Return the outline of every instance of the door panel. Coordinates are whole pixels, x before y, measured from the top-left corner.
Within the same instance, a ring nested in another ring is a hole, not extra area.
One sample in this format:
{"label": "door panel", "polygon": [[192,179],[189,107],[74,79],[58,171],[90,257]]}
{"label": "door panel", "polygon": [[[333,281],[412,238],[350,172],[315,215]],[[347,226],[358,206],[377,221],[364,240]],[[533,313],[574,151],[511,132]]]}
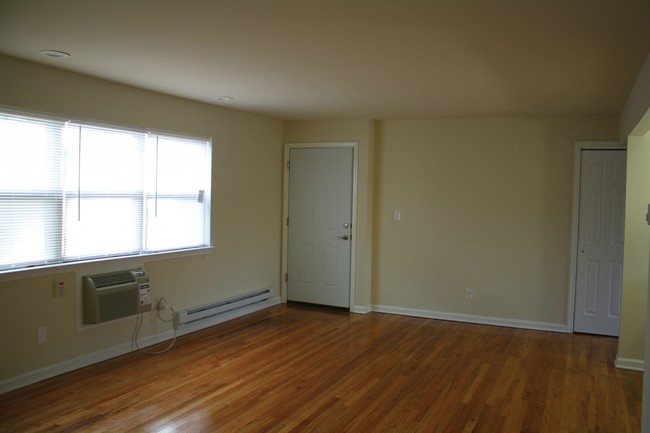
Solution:
{"label": "door panel", "polygon": [[288,270],[287,293],[288,300],[343,307],[349,308],[350,292],[350,273],[352,196],[353,148],[335,147],[333,148],[307,148],[290,150],[289,189],[289,214],[287,268]]}
{"label": "door panel", "polygon": [[620,307],[622,279],[624,226],[626,152],[622,150],[584,150],[581,155],[580,200],[578,223],[578,247],[574,331],[580,332],[618,336],[620,321]]}

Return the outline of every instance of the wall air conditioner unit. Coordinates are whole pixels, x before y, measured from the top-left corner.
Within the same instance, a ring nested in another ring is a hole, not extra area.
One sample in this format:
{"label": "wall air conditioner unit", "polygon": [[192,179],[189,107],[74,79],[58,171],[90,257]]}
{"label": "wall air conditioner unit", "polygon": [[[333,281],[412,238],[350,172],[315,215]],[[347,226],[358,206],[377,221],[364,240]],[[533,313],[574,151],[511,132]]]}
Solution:
{"label": "wall air conditioner unit", "polygon": [[88,324],[96,324],[149,311],[151,310],[151,291],[148,277],[144,270],[137,269],[85,276],[82,278],[83,290],[83,323]]}

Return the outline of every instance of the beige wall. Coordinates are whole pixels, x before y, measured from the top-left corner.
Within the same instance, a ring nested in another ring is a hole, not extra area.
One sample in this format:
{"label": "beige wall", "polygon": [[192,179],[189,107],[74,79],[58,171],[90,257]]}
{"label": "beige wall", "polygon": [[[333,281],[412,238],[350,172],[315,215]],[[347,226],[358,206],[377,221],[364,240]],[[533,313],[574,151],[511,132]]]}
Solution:
{"label": "beige wall", "polygon": [[648,284],[650,233],[650,228],[645,221],[645,215],[648,211],[647,207],[650,201],[650,137],[641,137],[633,136],[628,139],[628,150],[626,196],[625,237],[621,328],[617,358],[621,360],[644,360],[646,311]]}
{"label": "beige wall", "polygon": [[[378,124],[375,175],[375,227],[373,273],[373,303],[380,305],[553,324],[567,324],[571,228],[573,160],[574,142],[582,140],[615,140],[619,131],[616,116],[588,117],[512,118],[383,121]],[[465,300],[465,288],[474,288],[474,300]],[[394,221],[395,210],[401,210],[401,221]]]}
{"label": "beige wall", "polygon": [[620,134],[621,140],[625,140],[629,135],[640,136],[644,135],[646,130],[650,129],[650,118],[646,115],[650,107],[650,53],[646,59],[632,89],[620,116]]}
{"label": "beige wall", "polygon": [[[0,56],[0,104],[69,116],[213,137],[212,243],[216,247],[210,255],[146,262],[154,297],[164,296],[175,307],[188,307],[269,286],[279,290],[280,276],[281,193],[283,124],[278,121],[137,89]],[[74,300],[75,276],[67,270],[58,274],[0,282],[0,304],[6,306],[0,318],[0,344],[5,355],[0,357],[0,381],[14,376],[129,342],[133,331],[134,320],[121,321],[78,332],[75,327]],[[145,336],[169,329],[169,325],[154,321],[153,316],[146,318],[141,335]],[[55,278],[62,278],[66,284],[66,297],[53,298],[52,287]],[[48,328],[48,343],[36,346],[36,329],[40,325]]]}
{"label": "beige wall", "polygon": [[[364,189],[366,160],[374,161],[374,172],[369,169],[368,191],[375,193],[366,204],[374,204],[370,221],[360,213],[358,223],[374,227],[370,237],[372,254],[362,247],[358,250],[357,296],[374,305],[483,316],[560,325],[566,325],[568,304],[574,142],[616,140],[619,125],[615,116],[585,117],[511,118],[371,121],[367,120],[324,120],[285,122],[285,142],[354,141],[360,142],[360,202],[366,195]],[[465,301],[465,290],[468,286],[476,291],[472,302]],[[402,221],[394,221],[394,210],[401,210]]]}
{"label": "beige wall", "polygon": [[357,142],[359,157],[358,165],[357,226],[357,243],[355,279],[354,307],[367,310],[371,304],[371,287],[372,257],[374,168],[375,122],[367,119],[355,120],[327,120],[297,121],[285,122],[284,133],[284,143],[342,142]]}
{"label": "beige wall", "polygon": [[650,229],[644,219],[650,199],[650,140],[647,135],[650,130],[650,55],[649,55],[635,83],[620,117],[620,133],[623,140],[627,139],[628,149],[628,163],[626,209],[626,223],[622,307],[621,331],[617,359],[622,360],[643,361],[646,335],[646,302],[648,291],[648,273]]}

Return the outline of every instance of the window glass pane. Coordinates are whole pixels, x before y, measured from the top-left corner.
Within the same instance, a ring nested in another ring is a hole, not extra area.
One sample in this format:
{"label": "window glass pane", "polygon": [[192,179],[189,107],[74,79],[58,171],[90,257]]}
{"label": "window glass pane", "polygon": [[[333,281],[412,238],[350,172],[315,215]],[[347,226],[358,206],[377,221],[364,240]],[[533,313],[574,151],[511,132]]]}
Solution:
{"label": "window glass pane", "polygon": [[139,252],[142,246],[142,206],[144,182],[143,168],[144,134],[77,125],[69,127],[66,137],[66,199],[64,223],[64,240],[63,255],[64,259]]}
{"label": "window glass pane", "polygon": [[151,134],[147,132],[74,123],[51,118],[0,112],[0,270],[110,256],[119,256],[208,246],[210,239],[211,140]]}
{"label": "window glass pane", "polygon": [[67,169],[65,186],[68,194],[78,192],[95,192],[118,191],[126,192],[143,191],[143,180],[144,134],[139,134],[82,126],[69,126],[66,136],[66,161]]}
{"label": "window glass pane", "polygon": [[7,269],[24,266],[30,266],[58,260],[60,255],[61,233],[60,215],[61,209],[61,130],[64,122],[32,118],[0,113],[0,269]]}
{"label": "window glass pane", "polygon": [[199,190],[204,190],[208,188],[206,184],[209,179],[206,175],[207,147],[206,142],[201,141],[159,136],[157,143],[157,192],[162,193],[186,193],[197,194]]}
{"label": "window glass pane", "polygon": [[145,251],[152,251],[210,245],[209,219],[210,215],[210,173],[211,155],[210,142],[203,140],[192,140],[183,138],[164,136],[151,136],[147,143],[147,179],[146,238]]}
{"label": "window glass pane", "polygon": [[31,121],[20,119],[0,116],[0,191],[53,191],[60,190],[61,181],[60,163],[61,145],[60,132],[63,122],[56,123],[50,122]]}
{"label": "window glass pane", "polygon": [[124,197],[95,197],[91,198],[82,198],[81,203],[80,218],[77,218],[77,210],[79,206],[79,202],[77,198],[66,199],[66,208],[71,210],[66,212],[65,229],[65,241],[64,258],[71,259],[82,257],[91,257],[139,252],[141,248],[141,218],[134,218],[133,215],[142,215],[141,204],[141,197],[132,198]]}
{"label": "window glass pane", "polygon": [[147,222],[146,251],[158,251],[179,248],[186,248],[206,245],[205,238],[205,214],[204,203],[197,203],[197,197],[181,198],[157,198],[157,217],[154,211],[156,199],[147,199]]}
{"label": "window glass pane", "polygon": [[58,260],[60,255],[57,247],[60,243],[60,196],[54,194],[48,197],[20,198],[16,197],[8,199],[0,197],[0,269],[40,264]]}

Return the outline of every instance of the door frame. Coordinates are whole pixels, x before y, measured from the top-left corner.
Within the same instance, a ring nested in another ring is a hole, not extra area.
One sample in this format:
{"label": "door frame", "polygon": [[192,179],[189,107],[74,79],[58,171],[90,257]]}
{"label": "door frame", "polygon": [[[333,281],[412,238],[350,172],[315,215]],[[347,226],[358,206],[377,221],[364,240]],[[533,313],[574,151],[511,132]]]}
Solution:
{"label": "door frame", "polygon": [[578,243],[579,213],[580,190],[581,184],[581,161],[582,151],[597,150],[627,150],[625,143],[614,141],[579,141],[574,143],[573,193],[572,216],[571,241],[570,262],[567,325],[567,333],[574,333],[575,317],[575,303],[576,289],[577,267]]}
{"label": "door frame", "polygon": [[289,214],[289,162],[291,149],[320,148],[330,148],[345,147],[353,149],[352,197],[352,214],[350,266],[350,304],[349,310],[354,309],[356,288],[355,282],[356,278],[357,223],[357,197],[358,175],[358,142],[315,142],[311,143],[285,143],[284,149],[283,192],[282,242],[281,296],[281,303],[287,303],[287,281],[285,277],[288,272],[288,230],[287,221]]}

